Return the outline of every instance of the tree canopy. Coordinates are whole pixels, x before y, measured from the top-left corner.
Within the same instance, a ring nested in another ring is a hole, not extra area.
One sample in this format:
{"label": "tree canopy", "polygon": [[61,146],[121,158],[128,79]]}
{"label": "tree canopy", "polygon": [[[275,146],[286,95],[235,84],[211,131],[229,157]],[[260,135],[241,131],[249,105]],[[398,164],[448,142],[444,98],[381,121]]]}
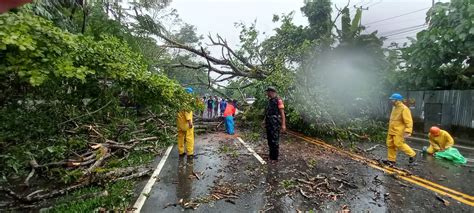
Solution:
{"label": "tree canopy", "polygon": [[474,48],[474,25],[471,20],[474,20],[474,6],[471,1],[457,0],[453,0],[450,2],[442,3],[438,3],[428,11],[426,20],[428,24],[428,28],[419,32],[411,45],[401,49],[401,53],[400,70],[398,71],[398,83],[408,89],[471,89],[474,85],[474,70],[473,66]]}

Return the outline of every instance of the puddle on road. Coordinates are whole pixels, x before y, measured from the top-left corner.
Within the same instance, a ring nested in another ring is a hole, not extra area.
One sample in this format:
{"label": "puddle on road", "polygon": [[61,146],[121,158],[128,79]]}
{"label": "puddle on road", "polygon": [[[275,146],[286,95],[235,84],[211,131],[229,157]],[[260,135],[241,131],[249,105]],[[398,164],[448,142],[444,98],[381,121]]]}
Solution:
{"label": "puddle on road", "polygon": [[176,192],[177,200],[183,199],[183,202],[188,202],[191,200],[193,184],[195,177],[193,174],[194,172],[194,158],[189,158],[180,156],[178,162],[178,170],[176,188]]}

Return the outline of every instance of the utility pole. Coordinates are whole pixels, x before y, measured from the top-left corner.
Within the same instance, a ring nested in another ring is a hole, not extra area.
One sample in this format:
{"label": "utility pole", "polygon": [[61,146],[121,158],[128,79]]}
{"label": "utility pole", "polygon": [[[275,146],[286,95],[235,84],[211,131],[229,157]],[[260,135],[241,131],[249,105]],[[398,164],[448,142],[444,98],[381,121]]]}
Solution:
{"label": "utility pole", "polygon": [[434,7],[435,1],[436,0],[432,0],[432,7]]}

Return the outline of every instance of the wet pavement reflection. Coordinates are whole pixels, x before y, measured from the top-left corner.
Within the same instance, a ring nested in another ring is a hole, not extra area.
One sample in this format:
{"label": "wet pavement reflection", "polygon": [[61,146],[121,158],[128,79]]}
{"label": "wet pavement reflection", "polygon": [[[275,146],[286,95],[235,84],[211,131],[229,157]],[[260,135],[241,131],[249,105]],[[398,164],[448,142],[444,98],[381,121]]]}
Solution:
{"label": "wet pavement reflection", "polygon": [[266,167],[267,171],[266,172],[266,177],[265,182],[266,180],[267,187],[265,191],[265,197],[267,201],[265,208],[266,211],[274,212],[278,213],[282,212],[286,212],[284,206],[285,203],[282,200],[282,196],[278,195],[278,191],[280,182],[279,175],[279,169],[278,169],[276,164],[267,164]]}
{"label": "wet pavement reflection", "polygon": [[176,192],[177,200],[179,201],[182,199],[183,202],[189,202],[192,194],[193,180],[194,179],[193,174],[194,159],[191,156],[191,158],[183,156],[179,156],[178,165],[178,173],[177,178],[178,180],[176,186]]}

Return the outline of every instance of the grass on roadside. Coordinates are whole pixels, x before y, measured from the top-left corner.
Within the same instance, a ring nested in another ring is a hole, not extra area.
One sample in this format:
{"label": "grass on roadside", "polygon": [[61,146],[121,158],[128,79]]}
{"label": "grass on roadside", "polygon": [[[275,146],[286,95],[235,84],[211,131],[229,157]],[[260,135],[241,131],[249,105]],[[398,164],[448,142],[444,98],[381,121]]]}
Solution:
{"label": "grass on roadside", "polygon": [[120,181],[102,186],[91,186],[76,191],[70,195],[59,198],[56,205],[51,208],[46,210],[45,212],[97,212],[102,208],[115,212],[126,211],[133,198],[133,189],[136,181],[125,180],[127,181]]}

